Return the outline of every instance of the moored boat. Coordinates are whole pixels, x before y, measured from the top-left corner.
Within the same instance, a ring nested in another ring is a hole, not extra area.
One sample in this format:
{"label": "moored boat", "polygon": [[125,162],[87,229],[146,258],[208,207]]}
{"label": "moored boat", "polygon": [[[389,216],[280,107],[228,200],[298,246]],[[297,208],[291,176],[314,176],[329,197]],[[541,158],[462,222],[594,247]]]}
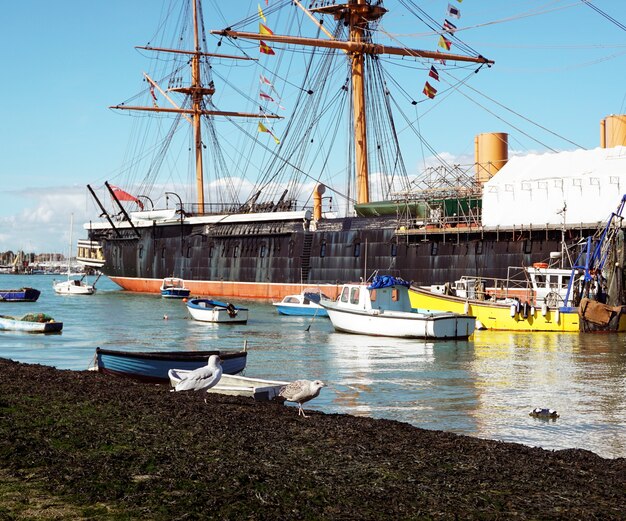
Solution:
{"label": "moored boat", "polygon": [[473,334],[475,327],[475,317],[451,312],[434,312],[417,310],[411,307],[408,289],[409,283],[400,279],[385,276],[374,278],[371,284],[343,284],[340,295],[336,301],[320,301],[322,306],[327,310],[331,321],[336,330],[348,333],[406,338],[443,339],[465,339]]}
{"label": "moored boat", "polygon": [[160,292],[162,297],[167,298],[178,298],[180,299],[189,297],[190,293],[190,289],[185,286],[184,280],[179,278],[173,277],[164,278],[160,288]]}
{"label": "moored boat", "polygon": [[173,368],[177,368],[190,371],[206,365],[210,355],[219,355],[224,374],[237,374],[245,370],[247,359],[247,351],[223,351],[219,350],[203,351],[125,351],[97,348],[96,350],[94,369],[101,373],[126,377],[148,383],[165,383],[169,381],[168,371]]}
{"label": "moored boat", "polygon": [[0,290],[0,302],[36,302],[40,295],[40,291],[36,289],[28,287],[25,287],[18,289]]}
{"label": "moored boat", "polygon": [[226,323],[246,323],[248,319],[248,308],[237,306],[231,303],[227,303],[205,298],[194,298],[187,301],[187,309],[194,320],[203,322]]}
{"label": "moored boat", "polygon": [[51,317],[43,313],[27,314],[20,318],[11,317],[11,316],[0,315],[0,330],[17,331],[31,333],[57,333],[61,331],[63,327],[63,323],[55,320]]}
{"label": "moored boat", "polygon": [[328,297],[320,292],[315,292],[310,290],[306,290],[299,294],[287,295],[279,302],[274,302],[273,304],[280,315],[301,316],[321,316],[328,317],[328,313],[319,303],[320,299],[324,298],[328,299]]}
{"label": "moored boat", "polygon": [[[284,401],[279,395],[281,389],[290,382],[248,377],[237,375],[222,374],[218,383],[205,392],[237,396],[243,396],[252,398],[256,401],[273,401],[271,400]],[[173,369],[169,371],[170,386],[175,387],[190,371],[178,369]]]}
{"label": "moored boat", "polygon": [[[419,287],[413,286],[410,291],[412,305],[417,308],[448,311],[476,315],[478,329],[526,331],[565,332],[626,332],[626,306],[623,306],[621,265],[623,233],[621,227],[622,215],[626,201],[625,194],[616,210],[598,230],[595,235],[582,243],[578,252],[569,252],[563,243],[563,251],[551,253],[551,261],[535,263],[531,266],[509,267],[509,276],[505,279],[470,276],[464,277],[453,283]],[[564,268],[561,264],[564,256],[574,259],[569,268]]]}

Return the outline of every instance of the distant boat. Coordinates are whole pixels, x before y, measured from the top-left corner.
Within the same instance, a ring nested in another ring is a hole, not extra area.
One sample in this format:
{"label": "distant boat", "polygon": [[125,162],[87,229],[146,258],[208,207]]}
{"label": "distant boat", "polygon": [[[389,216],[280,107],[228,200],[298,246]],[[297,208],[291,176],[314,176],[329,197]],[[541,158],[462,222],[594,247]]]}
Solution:
{"label": "distant boat", "polygon": [[7,302],[36,302],[40,295],[40,291],[36,289],[27,287],[24,287],[19,289],[4,290],[0,290],[0,302],[4,301]]}
{"label": "distant boat", "polygon": [[94,283],[90,285],[84,281],[86,275],[84,275],[79,279],[73,279],[71,276],[71,264],[72,242],[73,219],[73,215],[72,213],[70,223],[70,237],[68,263],[67,276],[67,281],[53,281],[53,288],[55,293],[65,295],[93,295],[96,291],[95,284],[101,275],[99,275]]}
{"label": "distant boat", "polygon": [[339,331],[357,334],[406,338],[448,339],[467,339],[475,330],[476,317],[447,312],[422,312],[411,307],[408,288],[408,282],[388,276],[380,277],[375,276],[371,284],[344,284],[336,301],[321,300],[320,304],[327,310],[334,328]]}
{"label": "distant boat", "polygon": [[[217,384],[205,392],[237,396],[243,396],[252,398],[256,401],[272,401],[270,400],[285,401],[279,395],[281,389],[290,383],[285,381],[268,380],[257,378],[247,377],[236,375],[223,374]],[[175,387],[190,371],[178,369],[170,369],[169,376],[171,386]]]}
{"label": "distant boat", "polygon": [[236,306],[231,303],[225,303],[209,299],[196,298],[188,301],[187,306],[189,312],[194,320],[205,322],[228,323],[246,323],[248,319],[248,309],[243,307]]}
{"label": "distant boat", "polygon": [[299,294],[285,296],[280,302],[273,303],[279,313],[283,315],[300,316],[321,316],[328,317],[328,312],[319,304],[320,298],[329,298],[319,292],[308,291],[306,290]]}
{"label": "distant boat", "polygon": [[214,350],[210,351],[157,351],[141,352],[110,350],[97,347],[96,352],[96,360],[93,369],[105,374],[125,377],[148,383],[169,383],[168,371],[173,368],[178,368],[191,371],[207,364],[208,358],[212,355],[219,355],[224,374],[236,374],[241,372],[245,369],[247,360],[247,350],[230,352]]}
{"label": "distant boat", "polygon": [[52,333],[61,332],[64,323],[56,321],[51,317],[42,313],[36,314],[28,314],[20,318],[11,317],[11,316],[0,315],[0,330],[20,331],[30,333]]}
{"label": "distant boat", "polygon": [[189,297],[190,293],[190,289],[186,288],[183,279],[172,277],[164,278],[160,288],[161,296],[165,298],[185,298]]}

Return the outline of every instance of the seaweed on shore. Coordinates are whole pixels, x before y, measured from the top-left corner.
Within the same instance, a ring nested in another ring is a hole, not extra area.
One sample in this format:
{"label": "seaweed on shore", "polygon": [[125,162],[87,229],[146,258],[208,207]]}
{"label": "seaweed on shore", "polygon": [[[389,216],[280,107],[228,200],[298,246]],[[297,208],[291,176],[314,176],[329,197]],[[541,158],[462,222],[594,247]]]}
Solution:
{"label": "seaweed on shore", "polygon": [[297,417],[297,409],[274,403],[259,403],[243,398],[200,393],[170,393],[166,386],[140,384],[87,371],[68,371],[0,359],[0,519],[455,519],[626,519],[626,459],[605,459],[584,450],[553,451],[421,429],[399,422],[310,411],[310,418]]}

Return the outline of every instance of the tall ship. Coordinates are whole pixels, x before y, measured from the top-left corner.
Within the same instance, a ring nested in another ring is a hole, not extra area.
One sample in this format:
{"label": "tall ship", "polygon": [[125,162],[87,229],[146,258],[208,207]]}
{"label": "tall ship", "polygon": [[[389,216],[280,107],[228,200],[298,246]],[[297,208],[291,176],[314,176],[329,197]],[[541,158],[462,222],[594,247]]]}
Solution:
{"label": "tall ship", "polygon": [[[247,298],[276,299],[320,285],[329,296],[340,283],[365,279],[374,271],[397,274],[419,286],[453,281],[469,274],[505,278],[509,267],[543,262],[566,243],[575,245],[596,232],[600,221],[621,199],[626,173],[626,116],[609,116],[602,121],[602,146],[595,150],[509,159],[506,133],[483,133],[475,138],[475,164],[468,169],[441,160],[418,175],[409,175],[401,145],[428,147],[409,108],[436,98],[439,76],[451,70],[469,75],[488,73],[494,62],[464,43],[456,29],[452,3],[441,23],[430,22],[430,32],[442,50],[430,51],[400,44],[386,32],[383,21],[389,12],[381,0],[318,1],[304,5],[298,0],[262,2],[246,19],[221,29],[205,29],[201,0],[176,2],[183,10],[174,17],[180,24],[174,34],[138,48],[155,66],[144,77],[144,89],[139,95],[112,107],[148,125],[157,139],[149,144],[146,132],[133,130],[137,154],[128,153],[124,174],[89,189],[102,219],[84,224],[88,238],[78,242],[79,261],[101,271],[126,290],[158,293],[164,277],[180,277],[193,294]],[[398,67],[412,70],[421,95],[410,94],[398,82]],[[240,95],[247,110],[223,108]],[[408,2],[409,14],[425,19],[415,2]],[[279,35],[279,23],[293,31]],[[599,198],[607,203],[601,208],[590,201]]]}

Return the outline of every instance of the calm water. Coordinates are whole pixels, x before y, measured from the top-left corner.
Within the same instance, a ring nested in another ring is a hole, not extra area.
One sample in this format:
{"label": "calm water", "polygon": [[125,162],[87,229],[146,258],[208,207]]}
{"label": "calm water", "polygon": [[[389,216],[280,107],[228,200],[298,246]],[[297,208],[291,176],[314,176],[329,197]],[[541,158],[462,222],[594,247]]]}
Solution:
{"label": "calm water", "polygon": [[[135,350],[162,349],[238,349],[247,339],[249,352],[246,375],[287,380],[303,378],[325,380],[329,385],[308,408],[398,420],[420,427],[553,449],[585,448],[605,457],[626,457],[626,335],[526,334],[500,332],[477,332],[470,341],[428,342],[346,335],[334,332],[328,318],[280,317],[270,303],[240,302],[251,308],[248,325],[220,326],[190,321],[182,301],[162,299],[158,296],[122,292],[109,280],[100,279],[95,296],[56,296],[51,287],[54,276],[22,276],[0,275],[0,288],[34,287],[43,292],[37,303],[27,304],[0,303],[0,314],[20,316],[29,312],[45,312],[64,322],[63,334],[42,336],[0,331],[0,357],[82,371],[91,364],[97,346]],[[536,420],[527,414],[535,407],[555,408],[562,416],[555,421]]]}

